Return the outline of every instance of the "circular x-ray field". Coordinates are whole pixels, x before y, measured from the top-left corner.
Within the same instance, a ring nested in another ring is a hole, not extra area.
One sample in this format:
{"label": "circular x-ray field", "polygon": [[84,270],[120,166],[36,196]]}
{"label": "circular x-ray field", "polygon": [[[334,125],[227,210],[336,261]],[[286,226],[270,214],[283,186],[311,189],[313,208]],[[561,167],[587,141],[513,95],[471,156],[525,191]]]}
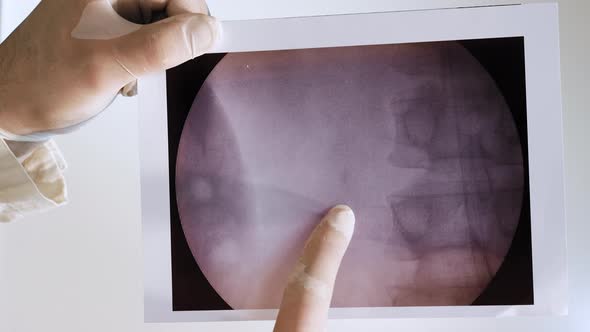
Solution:
{"label": "circular x-ray field", "polygon": [[200,89],[184,127],[178,153],[176,176],[177,202],[184,234],[195,260],[214,289],[234,309],[277,308],[290,271],[312,229],[330,206],[340,203],[351,205],[357,216],[356,231],[337,279],[332,305],[338,307],[440,305],[464,305],[472,303],[491,281],[508,251],[519,220],[524,190],[523,156],[517,130],[506,101],[488,73],[468,51],[455,42],[441,43],[374,46],[226,54]]}

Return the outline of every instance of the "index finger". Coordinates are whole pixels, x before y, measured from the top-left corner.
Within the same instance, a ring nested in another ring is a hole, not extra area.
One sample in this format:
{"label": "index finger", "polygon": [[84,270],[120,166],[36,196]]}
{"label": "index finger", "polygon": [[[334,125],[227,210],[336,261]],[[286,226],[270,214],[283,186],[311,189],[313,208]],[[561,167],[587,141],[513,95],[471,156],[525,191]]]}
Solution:
{"label": "index finger", "polygon": [[209,10],[205,0],[168,0],[168,4],[166,8],[167,14],[171,16],[188,13],[198,13],[207,15],[209,14]]}
{"label": "index finger", "polygon": [[208,14],[208,8],[205,0],[109,0],[111,4],[117,13],[129,20],[136,23],[148,23],[152,22],[153,14],[156,12],[165,11],[168,16],[173,16],[183,14]]}
{"label": "index finger", "polygon": [[325,331],[327,316],[336,277],[341,261],[347,248],[353,233],[355,221],[354,213],[348,206],[338,205],[330,210],[313,232],[308,241],[301,256],[294,269],[285,290],[275,326],[274,332],[306,332]]}

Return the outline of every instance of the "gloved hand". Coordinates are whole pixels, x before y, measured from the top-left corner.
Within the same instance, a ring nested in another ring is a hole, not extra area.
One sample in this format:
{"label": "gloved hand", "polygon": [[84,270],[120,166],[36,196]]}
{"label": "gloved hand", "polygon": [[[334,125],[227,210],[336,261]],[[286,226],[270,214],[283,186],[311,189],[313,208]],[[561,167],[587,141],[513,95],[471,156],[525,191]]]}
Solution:
{"label": "gloved hand", "polygon": [[[207,9],[205,2],[200,0],[46,0],[41,2],[33,12],[0,46],[0,135],[11,140],[35,141],[44,138],[39,133],[76,126],[100,113],[115,97],[120,90],[129,95],[138,76],[170,68],[202,54],[212,47],[220,34],[216,19],[206,15]],[[142,25],[131,22],[152,22],[153,13],[163,12],[169,17],[152,24]]]}

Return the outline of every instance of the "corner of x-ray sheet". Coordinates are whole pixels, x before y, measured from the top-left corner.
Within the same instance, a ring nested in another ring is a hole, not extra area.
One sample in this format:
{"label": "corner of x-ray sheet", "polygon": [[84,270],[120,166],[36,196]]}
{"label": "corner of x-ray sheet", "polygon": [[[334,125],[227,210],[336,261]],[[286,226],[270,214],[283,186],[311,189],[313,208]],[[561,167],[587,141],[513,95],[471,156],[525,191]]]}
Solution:
{"label": "corner of x-ray sheet", "polygon": [[522,1],[508,0],[411,0],[400,0],[396,1],[382,0],[349,1],[335,0],[302,0],[298,1],[278,0],[260,0],[240,1],[206,0],[212,15],[222,20],[245,20],[275,18],[315,16],[346,14],[351,14],[428,9],[435,9],[478,6],[499,5],[539,2],[541,0],[526,0]]}

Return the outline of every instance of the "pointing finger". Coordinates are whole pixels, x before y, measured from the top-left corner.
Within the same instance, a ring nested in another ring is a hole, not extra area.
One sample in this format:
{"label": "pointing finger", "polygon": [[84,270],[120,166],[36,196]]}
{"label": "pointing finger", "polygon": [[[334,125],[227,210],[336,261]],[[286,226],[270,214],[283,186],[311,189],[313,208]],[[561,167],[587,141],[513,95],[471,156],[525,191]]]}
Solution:
{"label": "pointing finger", "polygon": [[330,210],[313,232],[308,241],[300,258],[293,271],[284,294],[274,332],[319,332],[325,330],[327,315],[330,304],[336,276],[342,259],[347,248],[353,233],[355,221],[354,213],[348,206],[338,205]]}

